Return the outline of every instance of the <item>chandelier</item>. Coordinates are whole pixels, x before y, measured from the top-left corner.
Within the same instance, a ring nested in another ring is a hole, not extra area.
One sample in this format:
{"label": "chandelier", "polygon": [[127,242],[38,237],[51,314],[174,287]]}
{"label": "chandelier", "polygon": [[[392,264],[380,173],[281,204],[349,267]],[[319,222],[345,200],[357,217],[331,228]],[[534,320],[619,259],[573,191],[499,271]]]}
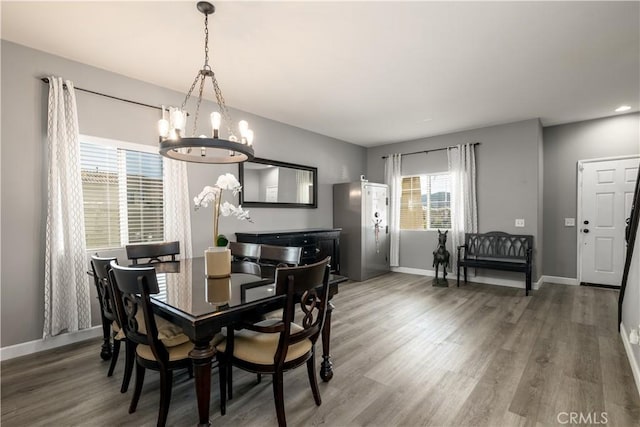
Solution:
{"label": "chandelier", "polygon": [[[242,119],[238,124],[239,137],[232,130],[230,116],[223,96],[214,73],[209,64],[208,27],[208,15],[215,13],[215,8],[210,2],[200,1],[197,5],[198,10],[205,15],[205,36],[204,49],[205,57],[203,69],[199,70],[180,108],[162,107],[162,118],[158,123],[158,130],[160,137],[160,154],[167,157],[178,160],[201,163],[240,163],[254,158],[253,141],[254,135],[247,122]],[[211,136],[204,135],[196,136],[199,113],[204,87],[208,76],[212,82],[218,109],[210,114],[211,128]],[[191,136],[187,136],[186,132],[188,115],[186,109],[187,104],[195,87],[199,88]],[[221,127],[224,123],[227,133],[226,139],[221,136]]]}

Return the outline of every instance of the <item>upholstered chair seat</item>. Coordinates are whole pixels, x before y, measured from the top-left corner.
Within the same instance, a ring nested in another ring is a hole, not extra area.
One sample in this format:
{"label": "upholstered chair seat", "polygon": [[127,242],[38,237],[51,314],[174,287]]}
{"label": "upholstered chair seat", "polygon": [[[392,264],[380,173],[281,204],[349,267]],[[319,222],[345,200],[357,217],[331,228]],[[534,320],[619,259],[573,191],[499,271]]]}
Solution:
{"label": "upholstered chair seat", "polygon": [[[159,316],[154,316],[158,330],[158,339],[167,347],[171,347],[180,345],[189,342],[189,338],[185,335],[180,327],[165,319]],[[138,311],[135,316],[138,326],[138,331],[142,334],[146,334],[146,328],[144,320],[144,316],[142,311]],[[119,330],[116,339],[124,339],[125,334],[123,330]]]}
{"label": "upholstered chair seat", "polygon": [[[273,333],[263,333],[244,329],[234,334],[234,346],[233,357],[236,359],[259,365],[273,365],[275,354],[278,348],[278,344],[280,335]],[[289,346],[285,360],[285,362],[290,362],[306,355],[312,350],[313,344],[309,338]],[[269,319],[256,323],[255,326],[262,327],[269,327],[277,324],[282,319]],[[290,329],[292,334],[299,332],[305,329],[293,322]],[[221,352],[225,352],[226,348],[226,339],[216,346],[216,349]]]}

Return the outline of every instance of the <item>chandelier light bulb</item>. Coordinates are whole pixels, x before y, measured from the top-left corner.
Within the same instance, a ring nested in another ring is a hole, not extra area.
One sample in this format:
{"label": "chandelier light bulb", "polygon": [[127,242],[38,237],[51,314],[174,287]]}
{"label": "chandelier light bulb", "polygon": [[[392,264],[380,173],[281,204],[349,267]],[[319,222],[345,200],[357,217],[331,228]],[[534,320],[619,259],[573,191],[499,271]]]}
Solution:
{"label": "chandelier light bulb", "polygon": [[178,135],[175,128],[171,128],[173,129],[170,129],[168,137],[170,140],[174,140],[174,141],[178,139]]}
{"label": "chandelier light bulb", "polygon": [[164,138],[166,138],[169,134],[169,122],[165,119],[163,118],[158,121],[158,131],[160,136]]}
{"label": "chandelier light bulb", "polygon": [[241,120],[238,125],[239,126],[239,130],[242,137],[246,137],[246,135],[248,128],[248,122],[244,120]]}
{"label": "chandelier light bulb", "polygon": [[214,130],[218,130],[220,129],[221,119],[221,114],[218,112],[214,112],[210,114],[211,121],[211,125]]}
{"label": "chandelier light bulb", "polygon": [[171,113],[171,120],[173,124],[173,127],[177,130],[184,130],[185,124],[185,118],[184,113],[180,110],[176,110]]}
{"label": "chandelier light bulb", "polygon": [[248,145],[251,146],[252,146],[254,137],[254,133],[253,130],[249,129],[246,132],[246,140]]}

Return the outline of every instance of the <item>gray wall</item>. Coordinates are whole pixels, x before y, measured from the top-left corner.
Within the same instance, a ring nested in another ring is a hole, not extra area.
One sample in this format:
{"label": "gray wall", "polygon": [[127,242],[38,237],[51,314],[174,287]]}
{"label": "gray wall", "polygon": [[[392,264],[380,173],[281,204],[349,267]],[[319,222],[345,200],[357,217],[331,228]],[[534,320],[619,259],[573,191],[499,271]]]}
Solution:
{"label": "gray wall", "polygon": [[[540,204],[542,160],[542,130],[538,118],[498,126],[494,126],[371,148],[367,152],[367,178],[372,182],[384,182],[384,160],[380,157],[392,153],[404,153],[445,147],[464,143],[481,142],[476,148],[477,172],[478,218],[480,232],[501,231],[516,234],[533,234],[536,247],[534,273],[534,281],[541,275],[541,259],[542,247],[540,243],[542,222],[540,217],[541,209]],[[431,269],[433,252],[437,244],[437,231],[402,231],[400,238],[400,263],[402,267]],[[403,156],[403,175],[447,171],[447,157],[445,151],[432,153]],[[503,272],[478,270],[478,275],[522,280],[522,276]],[[515,218],[525,218],[525,228],[515,228]]]}
{"label": "gray wall", "polygon": [[[155,105],[180,105],[183,94],[31,49],[3,40],[1,47],[2,94],[1,221],[2,234],[1,251],[1,347],[42,338],[44,301],[43,280],[44,235],[46,212],[46,111],[48,87],[36,78],[54,74],[73,81],[76,86]],[[220,231],[233,239],[236,231],[322,227],[332,227],[332,183],[357,180],[364,172],[366,164],[364,148],[253,115],[231,110],[231,117],[247,119],[256,133],[255,150],[258,157],[318,167],[318,209],[250,209],[254,223],[240,222],[233,218],[221,218]],[[159,111],[77,91],[80,129],[82,134],[152,145],[157,143],[156,123],[159,118]],[[190,199],[197,195],[205,185],[212,185],[222,172],[238,173],[238,165],[210,165],[188,164]],[[212,225],[210,213],[198,211],[191,215],[194,255],[211,245]],[[93,324],[99,324],[97,303],[93,297]],[[208,102],[203,102],[203,111],[212,111],[213,105]]]}
{"label": "gray wall", "polygon": [[564,217],[577,218],[577,161],[582,160],[636,154],[640,153],[640,114],[636,113],[543,128],[544,130],[544,255],[543,262],[545,275],[572,278],[577,278],[577,227],[564,227]]}

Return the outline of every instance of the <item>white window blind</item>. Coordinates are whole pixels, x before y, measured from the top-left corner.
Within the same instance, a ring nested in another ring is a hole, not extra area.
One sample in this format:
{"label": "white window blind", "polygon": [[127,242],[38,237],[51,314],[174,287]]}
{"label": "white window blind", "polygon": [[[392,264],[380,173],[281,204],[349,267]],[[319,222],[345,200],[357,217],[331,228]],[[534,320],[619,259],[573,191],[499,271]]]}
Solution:
{"label": "white window blind", "polygon": [[122,148],[113,145],[87,141],[81,137],[80,150],[80,157],[85,217],[85,228],[87,249],[95,249],[118,248],[130,243],[158,242],[164,240],[163,191],[162,159],[159,154]]}
{"label": "white window blind", "polygon": [[400,212],[400,228],[409,230],[426,229],[451,229],[450,198],[450,183],[448,174],[432,174],[403,177]]}

